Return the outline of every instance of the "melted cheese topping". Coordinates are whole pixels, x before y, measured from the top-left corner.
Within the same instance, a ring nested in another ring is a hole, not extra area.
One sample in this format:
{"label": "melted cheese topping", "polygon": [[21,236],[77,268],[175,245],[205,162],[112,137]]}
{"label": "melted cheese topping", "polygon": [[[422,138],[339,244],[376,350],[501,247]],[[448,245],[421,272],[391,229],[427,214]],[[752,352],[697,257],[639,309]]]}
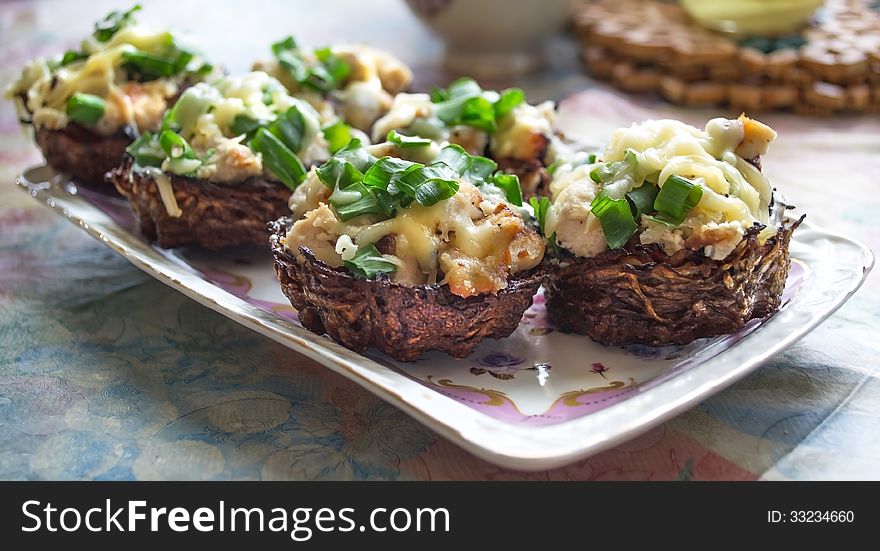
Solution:
{"label": "melted cheese topping", "polygon": [[[746,231],[755,224],[769,225],[772,188],[764,175],[740,155],[746,152],[763,154],[776,133],[757,121],[741,117],[737,120],[713,119],[701,130],[674,120],[652,120],[616,131],[604,155],[605,162],[622,161],[630,150],[637,159],[636,180],[640,182],[647,178],[661,186],[671,174],[682,176],[703,187],[703,196],[679,227],[671,228],[643,216],[639,221],[641,244],[658,243],[670,255],[684,248],[700,250],[713,259],[720,260],[727,256],[741,240]],[[591,257],[607,248],[600,224],[590,211],[590,203],[602,188],[588,177],[595,165],[569,165],[558,167],[550,187],[553,199],[545,227],[546,235],[557,234],[557,242],[578,256]],[[614,182],[614,194],[622,196],[634,187],[635,182]],[[763,240],[776,231],[769,227],[760,235]]]}
{"label": "melted cheese topping", "polygon": [[139,131],[154,130],[158,127],[169,100],[175,96],[179,87],[180,78],[161,79],[146,83],[128,81],[121,67],[123,53],[136,49],[161,55],[175,44],[175,36],[166,31],[155,31],[139,26],[122,28],[107,43],[101,43],[90,37],[81,43],[81,50],[90,57],[55,69],[51,69],[61,58],[51,61],[44,58],[35,59],[25,66],[20,77],[5,90],[4,96],[19,101],[23,97],[24,108],[37,128],[61,129],[67,125],[66,105],[69,98],[76,93],[87,93],[104,98],[106,102],[105,112],[94,128],[99,132],[107,135],[124,126],[133,126]]}
{"label": "melted cheese topping", "polygon": [[[326,204],[322,203],[294,224],[287,236],[286,246],[297,254],[301,245],[310,249],[318,259],[336,268],[343,265],[343,255],[350,252],[349,240],[358,247],[378,243],[388,236],[393,237],[393,258],[399,269],[391,276],[394,281],[408,285],[432,284],[438,281],[442,284],[448,284],[453,292],[461,296],[495,292],[506,287],[508,275],[535,267],[543,259],[544,241],[531,229],[527,227],[521,217],[504,203],[483,195],[475,186],[463,181],[458,192],[451,198],[427,207],[416,205],[402,210],[392,219],[380,221],[368,216],[341,222]],[[339,242],[344,237],[345,241],[340,248]]]}

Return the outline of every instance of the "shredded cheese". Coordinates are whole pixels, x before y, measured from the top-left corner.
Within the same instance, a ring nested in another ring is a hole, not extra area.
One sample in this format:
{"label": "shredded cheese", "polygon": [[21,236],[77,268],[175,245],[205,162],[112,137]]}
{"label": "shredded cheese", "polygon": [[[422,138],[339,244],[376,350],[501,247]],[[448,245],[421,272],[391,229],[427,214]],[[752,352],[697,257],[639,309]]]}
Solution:
{"label": "shredded cheese", "polygon": [[175,196],[171,180],[167,175],[159,171],[150,171],[159,191],[161,199],[168,215],[174,218],[179,218],[183,213],[178,204]]}

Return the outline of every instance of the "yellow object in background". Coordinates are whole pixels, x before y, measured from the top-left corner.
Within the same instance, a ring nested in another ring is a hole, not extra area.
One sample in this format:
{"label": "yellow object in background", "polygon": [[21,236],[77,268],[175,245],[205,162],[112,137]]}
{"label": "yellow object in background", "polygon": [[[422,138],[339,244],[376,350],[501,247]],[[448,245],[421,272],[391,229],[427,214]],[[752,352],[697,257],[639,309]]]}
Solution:
{"label": "yellow object in background", "polygon": [[754,35],[769,36],[786,34],[797,30],[805,24],[809,18],[823,2],[823,0],[681,0],[681,4],[694,19],[702,25],[715,30],[740,35]]}

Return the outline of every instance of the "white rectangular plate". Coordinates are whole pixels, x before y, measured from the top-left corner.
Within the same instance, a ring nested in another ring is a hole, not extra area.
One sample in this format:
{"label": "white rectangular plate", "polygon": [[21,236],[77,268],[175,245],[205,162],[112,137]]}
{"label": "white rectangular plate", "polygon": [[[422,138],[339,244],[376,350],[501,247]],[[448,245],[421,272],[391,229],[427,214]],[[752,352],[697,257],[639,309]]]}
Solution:
{"label": "white rectangular plate", "polygon": [[791,249],[793,263],[780,312],[764,322],[754,321],[737,334],[698,341],[686,346],[609,348],[593,343],[589,338],[555,331],[544,315],[543,297],[539,295],[514,334],[505,339],[486,341],[469,357],[460,361],[435,352],[414,363],[401,363],[373,350],[361,356],[301,327],[275,279],[268,244],[265,250],[238,250],[215,254],[189,249],[162,250],[143,239],[125,200],[78,187],[44,166],[28,171],[17,180],[23,189],[157,279],[210,308],[333,369],[410,414],[440,434],[486,460],[511,468],[533,470],[562,466],[633,437],[729,385],[806,334],[839,307],[860,286],[874,262],[871,252],[859,243],[804,223],[794,234]]}

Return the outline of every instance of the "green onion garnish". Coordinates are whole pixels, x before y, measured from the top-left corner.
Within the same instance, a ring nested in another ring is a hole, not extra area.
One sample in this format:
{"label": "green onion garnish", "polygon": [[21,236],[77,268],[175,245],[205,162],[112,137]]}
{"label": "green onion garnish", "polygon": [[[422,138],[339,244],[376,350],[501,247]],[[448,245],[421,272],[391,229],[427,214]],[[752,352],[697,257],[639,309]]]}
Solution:
{"label": "green onion garnish", "polygon": [[[122,66],[128,71],[131,78],[142,82],[150,81],[165,77],[170,77],[179,72],[177,58],[160,55],[145,51],[139,50],[132,50],[122,52]],[[191,54],[187,54],[191,58]]]}
{"label": "green onion garnish", "polygon": [[610,249],[618,249],[623,247],[636,232],[638,228],[633,216],[629,203],[626,199],[613,199],[607,196],[604,192],[600,192],[598,196],[591,202],[591,211],[600,220],[607,243]]}
{"label": "green onion garnish", "polygon": [[630,204],[634,217],[637,220],[643,214],[651,213],[654,209],[654,203],[659,191],[658,187],[648,182],[644,182],[641,186],[633,189],[625,195]]}
{"label": "green onion garnish", "polygon": [[416,202],[423,206],[431,206],[442,200],[452,197],[459,190],[458,174],[445,164],[436,162],[431,165],[410,171],[400,179],[412,192],[412,196]]}
{"label": "green onion garnish", "polygon": [[321,90],[326,91],[338,88],[343,81],[350,75],[351,69],[347,63],[333,53],[328,47],[313,51],[315,55],[322,64],[313,68],[311,78],[312,85]]}
{"label": "green onion garnish", "polygon": [[433,163],[426,165],[388,156],[375,160],[356,138],[332,156],[329,160],[316,170],[319,179],[333,191],[330,202],[340,219],[345,220],[365,214],[382,215],[386,217],[393,217],[398,208],[408,208],[413,202],[426,207],[450,198],[458,192],[462,177],[477,186],[495,186],[503,192],[507,201],[517,206],[522,206],[522,196],[518,177],[498,172],[493,174],[497,167],[494,162],[484,157],[468,155],[461,146],[453,145],[445,147]]}
{"label": "green onion garnish", "polygon": [[551,204],[550,200],[546,197],[533,197],[528,201],[533,210],[535,219],[541,231],[541,234],[544,235],[545,231],[546,216]]}
{"label": "green onion garnish", "polygon": [[328,143],[328,148],[331,154],[335,153],[347,145],[351,140],[351,127],[340,120],[332,124],[322,128],[322,132]]}
{"label": "green onion garnish", "polygon": [[352,139],[347,145],[338,151],[325,163],[316,170],[318,176],[322,183],[332,189],[337,188],[343,189],[357,182],[362,181],[366,170],[376,162],[376,158],[369,154],[359,139]]}
{"label": "green onion garnish", "polygon": [[90,94],[80,93],[76,93],[68,99],[66,110],[66,114],[73,121],[84,124],[95,124],[103,116],[105,109],[105,102],[101,97]]}
{"label": "green onion garnish", "polygon": [[[489,158],[474,155],[470,155],[470,163],[466,170],[460,174],[473,184],[478,187],[490,181],[497,168],[497,163]],[[517,179],[517,186],[519,184]]]}
{"label": "green onion garnish", "polygon": [[414,166],[418,168],[422,165],[394,157],[387,156],[381,158],[372,165],[364,174],[363,181],[365,185],[376,188],[387,190],[393,178],[401,173],[405,173],[410,170]]}
{"label": "green onion garnish", "polygon": [[596,166],[590,173],[591,179],[597,183],[606,184],[622,180],[626,178],[634,181],[634,173],[637,166],[637,158],[635,152],[630,149],[626,151],[624,161],[608,162]]}
{"label": "green onion garnish", "polygon": [[456,144],[449,144],[441,150],[441,151],[435,162],[440,162],[446,165],[461,175],[468,169],[471,164],[471,156],[460,146]]}
{"label": "green onion garnish", "polygon": [[263,163],[280,181],[293,190],[302,182],[306,174],[305,167],[297,156],[276,136],[265,128],[260,128],[249,143],[249,147],[262,155]]}
{"label": "green onion garnish", "polygon": [[168,159],[167,170],[172,173],[184,175],[192,175],[203,163],[190,145],[182,136],[170,130],[163,130],[159,135],[158,144],[165,153]]}
{"label": "green onion garnish", "polygon": [[67,50],[63,55],[57,66],[59,67],[63,67],[77,61],[83,60],[89,58],[88,54],[80,51],[72,50]]}
{"label": "green onion garnish", "polygon": [[345,188],[336,188],[330,196],[329,201],[340,220],[345,221],[363,215],[382,215],[388,218],[393,217],[396,211],[396,206],[393,198],[383,190],[366,186],[363,182],[358,182]]}
{"label": "green onion garnish", "polygon": [[112,11],[108,14],[100,21],[95,24],[93,35],[98,42],[107,42],[120,30],[134,21],[134,13],[141,10],[141,6],[137,4],[127,11]]}
{"label": "green onion garnish", "polygon": [[150,132],[146,132],[126,148],[126,152],[133,157],[136,164],[141,167],[160,167],[162,163],[167,156],[160,146],[154,135]]}
{"label": "green onion garnish", "polygon": [[385,259],[373,244],[359,247],[353,258],[344,262],[345,267],[357,278],[366,279],[374,279],[380,274],[394,273],[398,267],[395,264]]}
{"label": "green onion garnish", "polygon": [[522,194],[520,183],[518,176],[513,174],[506,174],[499,171],[494,176],[492,184],[504,191],[507,201],[516,206],[522,206],[523,203]]}
{"label": "green onion garnish", "polygon": [[675,226],[681,225],[688,213],[699,203],[703,193],[702,187],[680,176],[672,175],[667,178],[657,195],[653,205],[657,212],[655,218],[660,221]]}
{"label": "green onion garnish", "polygon": [[495,132],[497,127],[495,119],[494,109],[490,101],[480,96],[455,98],[436,104],[436,116],[449,126],[462,125],[470,126],[491,133]]}
{"label": "green onion garnish", "polygon": [[163,130],[159,136],[159,144],[167,156],[173,159],[183,158],[192,159],[198,158],[188,142],[181,136],[175,132],[168,130]]}
{"label": "green onion garnish", "polygon": [[230,127],[231,133],[236,136],[245,135],[246,139],[252,137],[257,130],[267,125],[267,121],[257,120],[243,114],[238,114],[234,119]]}
{"label": "green onion garnish", "polygon": [[350,73],[351,69],[343,60],[333,54],[329,48],[318,49],[313,52],[317,62],[308,59],[293,37],[288,37],[271,45],[271,49],[279,64],[299,86],[311,88],[323,93],[339,88]]}
{"label": "green onion garnish", "polygon": [[483,91],[473,79],[463,77],[453,82],[446,90],[440,89],[434,89],[431,94],[432,100],[436,105],[436,116],[449,126],[462,125],[471,126],[492,133],[497,129],[497,120],[507,114],[520,104],[525,101],[525,96],[521,89],[513,88],[500,93],[489,91]]}
{"label": "green onion garnish", "polygon": [[511,88],[502,92],[498,101],[494,105],[495,116],[499,119],[511,112],[516,107],[525,102],[525,95],[522,89],[516,88]]}
{"label": "green onion garnish", "polygon": [[295,153],[299,152],[304,148],[303,140],[306,130],[306,124],[303,116],[297,106],[293,106],[284,113],[279,115],[266,129],[275,136],[291,151]]}
{"label": "green onion garnish", "polygon": [[387,134],[386,141],[390,142],[401,148],[422,147],[431,145],[432,141],[430,139],[413,136],[402,135],[395,130],[392,130]]}

